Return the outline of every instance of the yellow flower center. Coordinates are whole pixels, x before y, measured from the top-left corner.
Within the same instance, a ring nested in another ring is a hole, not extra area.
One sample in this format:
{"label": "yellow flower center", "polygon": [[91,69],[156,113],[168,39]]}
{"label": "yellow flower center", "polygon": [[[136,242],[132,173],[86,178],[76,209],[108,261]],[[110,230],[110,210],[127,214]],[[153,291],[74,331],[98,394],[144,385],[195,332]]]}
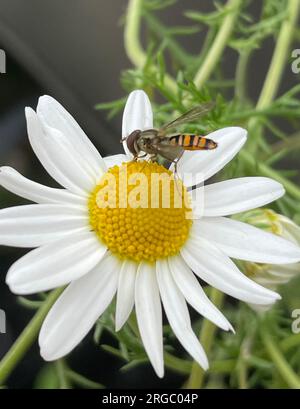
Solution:
{"label": "yellow flower center", "polygon": [[120,166],[114,166],[108,170],[90,196],[89,203],[90,224],[100,239],[109,249],[113,253],[123,259],[130,259],[138,262],[143,261],[152,262],[158,259],[177,254],[186,241],[192,224],[190,203],[187,191],[180,180],[170,171],[157,163],[144,161],[124,163]]}

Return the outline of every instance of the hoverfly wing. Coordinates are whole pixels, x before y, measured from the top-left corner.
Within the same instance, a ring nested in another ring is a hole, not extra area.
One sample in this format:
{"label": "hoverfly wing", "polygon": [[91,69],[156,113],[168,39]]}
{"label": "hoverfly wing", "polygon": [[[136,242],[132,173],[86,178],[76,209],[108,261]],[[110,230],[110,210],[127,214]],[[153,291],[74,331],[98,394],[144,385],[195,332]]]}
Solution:
{"label": "hoverfly wing", "polygon": [[165,125],[159,130],[159,133],[164,136],[168,130],[189,122],[192,122],[197,119],[205,115],[211,111],[215,104],[214,102],[210,102],[195,107],[185,113],[176,119]]}
{"label": "hoverfly wing", "polygon": [[182,156],[184,152],[184,148],[182,146],[174,145],[170,145],[169,140],[169,138],[164,138],[157,144],[155,146],[156,151],[158,155],[159,155],[168,161],[173,162],[177,159],[177,160]]}

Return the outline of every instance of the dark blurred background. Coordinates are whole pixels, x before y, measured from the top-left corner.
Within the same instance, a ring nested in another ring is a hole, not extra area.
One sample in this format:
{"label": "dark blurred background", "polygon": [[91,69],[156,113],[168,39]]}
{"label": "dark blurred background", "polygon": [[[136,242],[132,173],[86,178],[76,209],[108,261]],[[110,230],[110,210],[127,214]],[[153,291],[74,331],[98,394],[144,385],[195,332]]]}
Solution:
{"label": "dark blurred background", "polygon": [[[24,107],[28,105],[35,108],[39,95],[49,94],[56,98],[72,113],[102,154],[107,155],[122,151],[119,141],[121,125],[120,115],[111,122],[107,121],[105,112],[94,110],[95,103],[110,101],[125,96],[120,84],[120,72],[131,67],[123,47],[123,27],[122,22],[128,1],[82,0],[63,1],[57,0],[0,0],[0,49],[5,50],[7,58],[6,74],[0,74],[0,165],[10,165],[28,177],[45,184],[54,185],[53,181],[46,174],[31,151],[27,140]],[[69,361],[72,368],[110,387],[176,387],[181,385],[184,379],[180,376],[168,372],[163,380],[158,379],[149,365],[141,366],[124,374],[118,372],[121,362],[94,346],[91,335],[76,349]],[[0,357],[5,353],[32,316],[32,312],[19,305],[16,296],[10,293],[4,282],[7,268],[26,251],[16,249],[0,247],[0,307],[7,312],[7,335],[0,334]],[[32,388],[37,375],[44,365],[36,344],[10,378],[7,385],[13,388]],[[248,69],[253,72],[249,86],[250,95],[256,99],[268,66],[273,46],[267,41],[263,50],[258,50]],[[192,0],[184,0],[158,13],[161,19],[173,25],[187,24],[187,20],[182,15],[183,10],[191,9],[210,10],[214,6],[212,1],[196,2]],[[205,34],[201,31],[196,35],[182,39],[182,44],[190,51],[198,53]],[[237,55],[230,51],[224,55],[222,62],[229,77],[233,77]],[[25,202],[0,189],[0,208]],[[284,91],[297,80],[288,69],[282,85]],[[260,2],[254,2],[253,14],[259,14]],[[102,343],[111,343],[111,339],[106,335]]]}

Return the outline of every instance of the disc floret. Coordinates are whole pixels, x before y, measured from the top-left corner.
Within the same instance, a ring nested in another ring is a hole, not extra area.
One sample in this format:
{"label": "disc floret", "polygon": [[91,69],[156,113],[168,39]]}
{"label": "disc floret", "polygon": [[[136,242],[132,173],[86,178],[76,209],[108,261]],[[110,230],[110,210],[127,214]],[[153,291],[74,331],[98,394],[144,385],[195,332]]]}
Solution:
{"label": "disc floret", "polygon": [[156,163],[144,161],[140,162],[129,162],[110,168],[90,196],[89,205],[90,223],[100,240],[115,254],[123,259],[130,259],[138,262],[145,261],[150,262],[178,254],[181,248],[187,240],[192,222],[191,217],[191,211],[188,193],[180,180],[176,179],[171,171]]}

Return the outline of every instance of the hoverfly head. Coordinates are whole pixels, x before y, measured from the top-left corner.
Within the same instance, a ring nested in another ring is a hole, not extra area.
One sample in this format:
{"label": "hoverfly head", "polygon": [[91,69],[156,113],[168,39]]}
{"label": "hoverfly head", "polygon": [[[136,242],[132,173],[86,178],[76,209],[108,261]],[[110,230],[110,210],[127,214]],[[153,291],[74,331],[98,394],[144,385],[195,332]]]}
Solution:
{"label": "hoverfly head", "polygon": [[127,146],[129,150],[134,156],[138,154],[139,153],[137,150],[138,145],[137,141],[139,140],[141,133],[141,131],[140,130],[136,130],[127,136],[126,140]]}

